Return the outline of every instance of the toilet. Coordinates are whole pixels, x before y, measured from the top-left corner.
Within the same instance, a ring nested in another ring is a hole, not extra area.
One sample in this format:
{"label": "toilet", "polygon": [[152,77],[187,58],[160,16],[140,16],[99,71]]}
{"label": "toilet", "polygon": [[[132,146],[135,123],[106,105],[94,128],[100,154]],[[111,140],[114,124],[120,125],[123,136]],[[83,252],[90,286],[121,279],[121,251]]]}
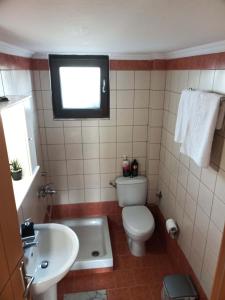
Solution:
{"label": "toilet", "polygon": [[123,227],[126,233],[128,242],[129,248],[131,252],[134,256],[141,256],[145,255],[146,250],[145,243],[152,235],[154,231],[155,227],[155,222],[153,217],[149,209],[145,206],[147,195],[147,178],[144,176],[138,176],[133,178],[129,177],[118,177],[116,180],[117,194],[118,198],[119,206],[123,207],[122,212]]}

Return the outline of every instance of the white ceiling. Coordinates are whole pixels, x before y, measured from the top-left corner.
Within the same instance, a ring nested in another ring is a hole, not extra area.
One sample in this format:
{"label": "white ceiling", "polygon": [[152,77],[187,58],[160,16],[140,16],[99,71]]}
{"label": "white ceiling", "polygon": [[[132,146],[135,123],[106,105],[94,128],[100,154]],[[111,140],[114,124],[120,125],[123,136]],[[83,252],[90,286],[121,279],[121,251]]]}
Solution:
{"label": "white ceiling", "polygon": [[139,53],[146,54],[154,52],[166,52],[218,41],[225,40],[225,0],[110,0],[4,0],[0,0],[0,40],[38,53],[59,52],[88,53],[126,53],[134,54]]}

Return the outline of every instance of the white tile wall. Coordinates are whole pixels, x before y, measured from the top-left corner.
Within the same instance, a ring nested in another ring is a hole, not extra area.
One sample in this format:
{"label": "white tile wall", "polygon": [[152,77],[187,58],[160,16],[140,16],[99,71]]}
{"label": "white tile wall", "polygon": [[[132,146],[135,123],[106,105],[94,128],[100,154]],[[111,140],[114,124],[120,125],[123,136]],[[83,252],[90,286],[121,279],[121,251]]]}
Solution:
{"label": "white tile wall", "polygon": [[[46,170],[49,174],[49,180],[54,182],[59,193],[56,203],[68,203],[87,201],[93,201],[116,200],[115,190],[109,185],[109,181],[121,174],[122,155],[127,155],[130,159],[134,157],[138,159],[141,174],[146,174],[148,160],[149,156],[151,167],[149,172],[151,176],[149,194],[154,195],[157,188],[157,178],[159,170],[159,158],[164,96],[165,78],[165,71],[110,71],[110,119],[88,120],[65,120],[56,121],[53,117],[49,73],[45,71],[33,71],[33,85],[37,103],[42,147]],[[64,194],[67,199],[62,199]]]}
{"label": "white tile wall", "polygon": [[[112,71],[110,75],[111,102],[110,120],[83,120],[57,121],[53,119],[49,75],[47,71],[33,71],[33,83],[37,104],[43,156],[45,168],[49,173],[49,179],[54,181],[58,190],[56,203],[74,203],[86,201],[101,201],[116,200],[115,190],[109,185],[109,181],[121,174],[121,156],[125,154],[138,159],[140,165],[141,173],[148,176],[149,187],[148,200],[153,202],[157,201],[155,194],[159,188],[163,192],[163,197],[160,203],[160,208],[166,218],[175,217],[181,230],[178,242],[201,282],[203,287],[208,295],[210,294],[225,218],[225,151],[223,151],[220,164],[211,166],[206,169],[200,169],[187,157],[179,154],[179,146],[173,142],[173,138],[180,93],[184,88],[189,87],[225,93],[225,71],[199,70],[185,71]],[[224,138],[224,130],[220,130],[219,136]],[[4,74],[4,78],[8,77],[13,82],[9,74]],[[0,79],[0,93],[2,91]]]}
{"label": "white tile wall", "polygon": [[135,90],[134,95],[134,108],[148,108],[149,104],[149,90]]}
{"label": "white tile wall", "polygon": [[[222,152],[222,156],[218,165],[212,164],[210,167],[202,169],[196,166],[192,160],[179,153],[179,145],[175,144],[173,140],[174,134],[174,120],[176,120],[177,109],[181,90],[187,87],[197,88],[209,91],[221,92],[225,94],[225,71],[201,70],[190,71],[168,71],[166,75],[166,81],[163,122],[160,157],[159,188],[162,190],[163,198],[160,203],[160,208],[165,217],[174,217],[174,213],[180,229],[180,234],[178,242],[194,270],[208,296],[209,296],[211,291],[213,280],[225,219],[225,171],[223,162],[225,158],[225,152],[220,149],[221,145],[215,143],[214,152],[218,153]],[[217,137],[219,134],[220,139],[224,139],[224,130],[216,132]],[[175,195],[175,201],[172,201],[168,194],[169,191]]]}
{"label": "white tile wall", "polygon": [[134,78],[135,72],[133,71],[119,71],[121,72],[116,72],[116,76],[117,88],[119,90],[129,90],[129,89],[133,90],[134,88]]}
{"label": "white tile wall", "polygon": [[148,71],[136,71],[134,75],[135,75],[135,89],[140,90],[149,90],[150,86],[150,72]]}
{"label": "white tile wall", "polygon": [[134,104],[134,90],[118,90],[117,93],[117,108],[133,108]]}

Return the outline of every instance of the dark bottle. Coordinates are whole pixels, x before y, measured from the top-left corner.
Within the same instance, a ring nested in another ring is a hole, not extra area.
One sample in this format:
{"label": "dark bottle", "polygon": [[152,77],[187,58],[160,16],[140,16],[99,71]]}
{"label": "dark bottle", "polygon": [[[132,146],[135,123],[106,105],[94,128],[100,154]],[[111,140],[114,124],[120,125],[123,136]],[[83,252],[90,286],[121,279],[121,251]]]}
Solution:
{"label": "dark bottle", "polygon": [[138,176],[138,163],[136,159],[134,159],[131,164],[131,177],[135,177]]}

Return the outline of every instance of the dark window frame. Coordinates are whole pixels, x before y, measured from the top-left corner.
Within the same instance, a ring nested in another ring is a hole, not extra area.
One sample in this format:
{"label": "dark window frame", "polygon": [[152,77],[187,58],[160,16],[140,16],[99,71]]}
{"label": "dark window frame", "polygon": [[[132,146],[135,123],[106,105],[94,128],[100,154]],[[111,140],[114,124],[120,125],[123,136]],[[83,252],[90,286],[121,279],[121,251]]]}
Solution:
{"label": "dark window frame", "polygon": [[[54,118],[57,119],[94,118],[110,118],[110,108],[109,76],[109,57],[105,55],[49,55],[49,62],[51,79],[52,97],[52,101]],[[62,102],[60,82],[59,67],[68,67],[76,66],[89,67],[100,67],[101,71],[100,88],[101,93],[100,98],[100,108],[96,109],[73,109],[63,108]]]}

